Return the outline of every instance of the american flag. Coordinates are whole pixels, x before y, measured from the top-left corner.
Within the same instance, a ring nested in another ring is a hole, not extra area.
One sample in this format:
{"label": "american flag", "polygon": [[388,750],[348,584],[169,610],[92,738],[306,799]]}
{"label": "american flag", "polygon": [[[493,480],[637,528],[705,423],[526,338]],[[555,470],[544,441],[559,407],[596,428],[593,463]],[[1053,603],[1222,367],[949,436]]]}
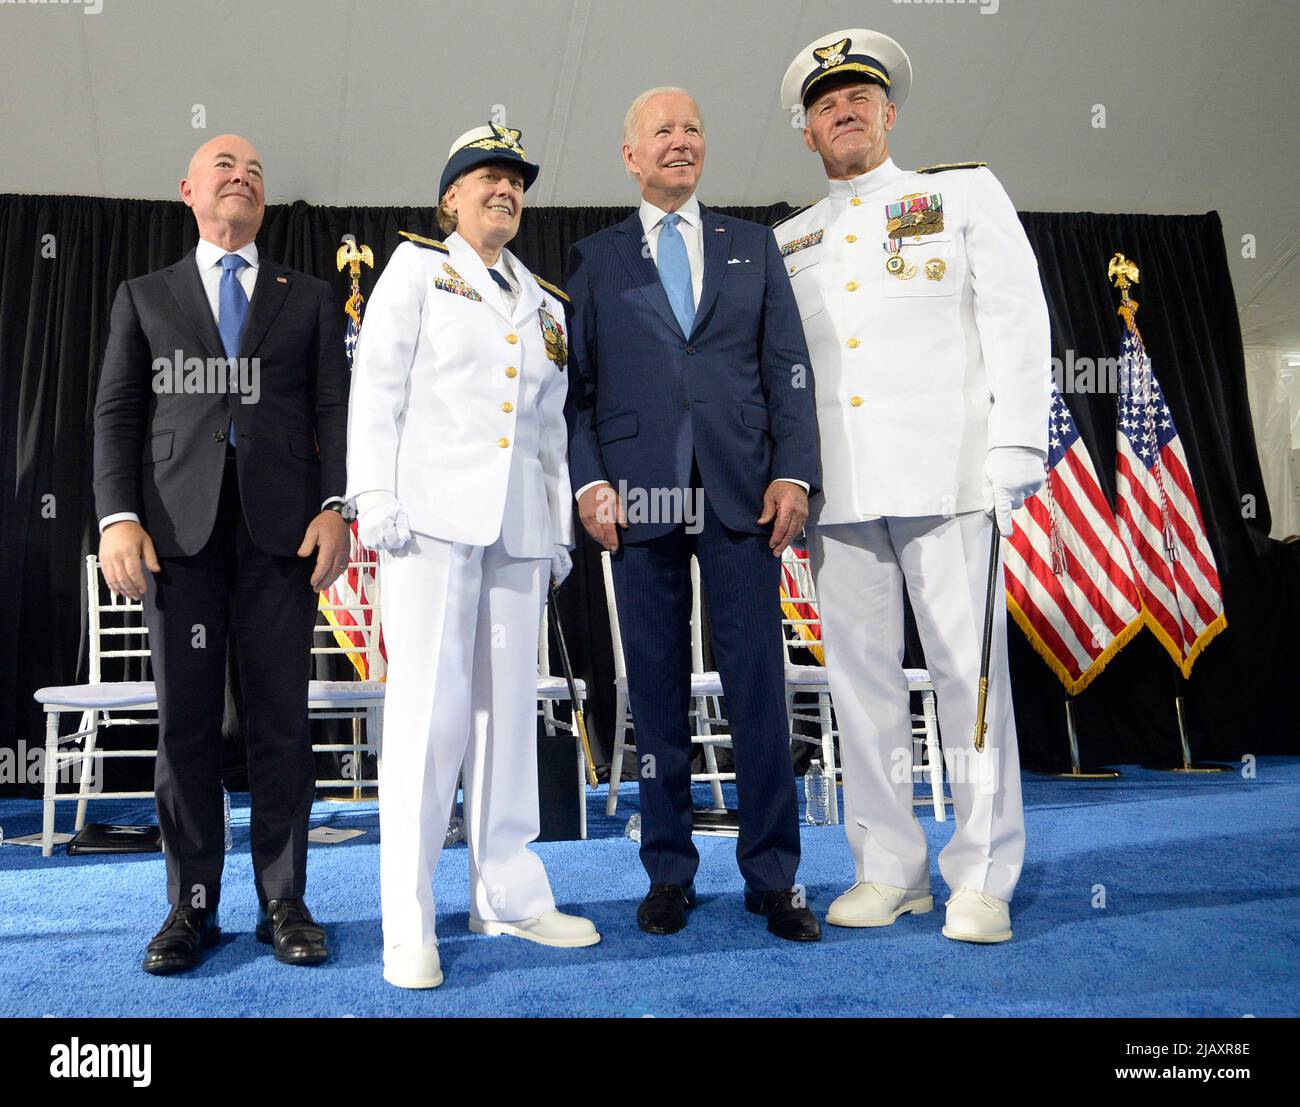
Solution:
{"label": "american flag", "polygon": [[1120,310],[1126,324],[1122,350],[1117,435],[1117,513],[1135,567],[1148,625],[1187,678],[1199,653],[1226,625],[1221,584],[1178,432],[1133,317],[1137,302],[1127,300]]}
{"label": "american flag", "polygon": [[1008,609],[1034,648],[1058,676],[1071,696],[1082,691],[1143,624],[1141,600],[1127,550],[1074,419],[1054,387],[1049,415],[1047,478],[1043,487],[1013,514],[1013,532],[1007,543],[1004,570]]}
{"label": "american flag", "polygon": [[[377,651],[365,651],[367,632],[379,612],[380,592],[377,577],[378,560],[376,554],[362,545],[358,536],[357,522],[353,521],[350,526],[349,566],[320,597],[318,603],[325,617],[334,628],[334,638],[341,648],[349,650],[347,655],[362,680],[383,681],[386,676],[386,656],[381,627]],[[348,319],[344,342],[350,370],[360,332],[361,311],[365,300],[354,285],[354,290],[345,307]],[[366,604],[374,604],[372,609],[357,609]]]}
{"label": "american flag", "polygon": [[821,642],[821,627],[808,551],[803,543],[797,541],[792,543],[782,552],[780,598],[783,613],[818,664],[825,665],[824,652]]}

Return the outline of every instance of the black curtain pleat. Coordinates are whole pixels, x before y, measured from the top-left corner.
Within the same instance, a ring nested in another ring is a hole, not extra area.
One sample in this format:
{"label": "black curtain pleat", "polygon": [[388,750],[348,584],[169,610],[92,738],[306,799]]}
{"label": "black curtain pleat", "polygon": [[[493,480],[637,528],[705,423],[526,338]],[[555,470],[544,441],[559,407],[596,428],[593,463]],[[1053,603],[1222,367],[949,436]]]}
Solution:
{"label": "black curtain pleat", "polygon": [[[1181,433],[1225,591],[1229,627],[1206,651],[1185,683],[1150,633],[1139,634],[1078,699],[1076,714],[1086,761],[1173,760],[1178,747],[1173,697],[1182,691],[1187,699],[1195,752],[1209,758],[1298,751],[1300,743],[1288,696],[1299,656],[1300,550],[1268,540],[1269,519],[1247,401],[1240,334],[1219,217],[1027,213],[1021,216],[1037,255],[1051,314],[1055,357],[1117,357],[1122,333],[1106,271],[1109,256],[1120,250],[1141,266],[1138,322]],[[0,559],[7,601],[0,644],[0,747],[29,749],[43,740],[42,716],[31,696],[38,686],[75,683],[87,677],[82,559],[98,547],[91,488],[91,416],[113,294],[122,280],[168,265],[192,247],[198,237],[191,214],[182,203],[58,196],[2,195],[0,201],[0,470],[10,494],[0,497]],[[270,257],[331,282],[342,305],[347,289],[334,257],[345,232],[375,250],[376,267],[362,275],[366,295],[406,229],[438,238],[433,207],[321,207],[300,203],[268,207],[258,245]],[[575,667],[593,692],[589,721],[601,761],[612,742],[613,672],[598,549],[583,535],[559,605]],[[1059,768],[1065,760],[1064,691],[1014,626],[1009,627],[1022,761],[1027,768]],[[625,207],[527,208],[512,250],[543,278],[560,284],[570,244],[625,217]],[[1112,395],[1066,395],[1108,495],[1114,498],[1114,401]],[[770,224],[792,209],[779,204],[723,211]],[[0,794],[15,791],[14,781],[0,779]]]}

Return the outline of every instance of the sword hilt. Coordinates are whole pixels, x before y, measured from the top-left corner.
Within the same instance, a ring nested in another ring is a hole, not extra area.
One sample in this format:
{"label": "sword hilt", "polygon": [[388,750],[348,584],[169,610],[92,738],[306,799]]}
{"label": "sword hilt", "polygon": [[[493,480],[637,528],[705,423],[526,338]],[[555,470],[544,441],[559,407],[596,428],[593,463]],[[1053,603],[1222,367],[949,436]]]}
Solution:
{"label": "sword hilt", "polygon": [[973,739],[976,752],[982,752],[985,745],[985,736],[987,732],[987,726],[985,719],[989,681],[986,676],[981,676],[979,680],[977,702],[977,712]]}

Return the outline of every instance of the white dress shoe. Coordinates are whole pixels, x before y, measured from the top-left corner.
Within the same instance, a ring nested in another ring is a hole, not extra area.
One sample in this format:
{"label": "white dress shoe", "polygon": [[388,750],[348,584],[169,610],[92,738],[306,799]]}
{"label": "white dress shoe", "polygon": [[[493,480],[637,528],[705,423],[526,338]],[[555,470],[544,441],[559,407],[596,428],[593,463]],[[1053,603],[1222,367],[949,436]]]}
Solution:
{"label": "white dress shoe", "polygon": [[398,987],[413,989],[429,989],[441,985],[444,979],[436,946],[399,945],[385,948],[383,956],[383,975],[385,980]]}
{"label": "white dress shoe", "polygon": [[927,889],[911,890],[875,882],[864,883],[858,882],[833,901],[826,916],[827,924],[843,927],[877,927],[890,925],[902,914],[925,914],[933,910],[933,897]]}
{"label": "white dress shoe", "polygon": [[599,942],[601,937],[590,920],[552,910],[536,918],[512,922],[482,920],[470,917],[469,928],[472,932],[492,936],[509,935],[549,946],[569,948],[590,946]]}
{"label": "white dress shoe", "polygon": [[947,938],[976,943],[997,943],[1010,940],[1012,936],[1010,923],[1009,904],[1005,901],[967,887],[958,887],[947,902],[946,920],[942,932]]}

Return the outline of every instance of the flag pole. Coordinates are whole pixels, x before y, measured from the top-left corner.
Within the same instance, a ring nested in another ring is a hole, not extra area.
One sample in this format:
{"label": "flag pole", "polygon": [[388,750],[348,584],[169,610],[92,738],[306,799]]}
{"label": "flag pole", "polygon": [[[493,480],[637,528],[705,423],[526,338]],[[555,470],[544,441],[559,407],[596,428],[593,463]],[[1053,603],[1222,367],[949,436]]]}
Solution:
{"label": "flag pole", "polygon": [[[1200,649],[1199,639],[1188,658],[1181,651],[1174,659],[1182,679],[1175,696],[1175,708],[1179,734],[1182,764],[1178,766],[1150,766],[1160,771],[1191,773],[1216,773],[1226,771],[1227,766],[1194,763],[1191,754],[1183,690],[1186,686],[1191,663]],[[1130,296],[1128,289],[1140,280],[1138,267],[1121,252],[1111,258],[1107,276],[1121,293],[1121,304],[1117,310],[1141,351],[1141,337],[1134,320],[1140,303]],[[1165,558],[1171,564],[1179,559],[1175,530],[1171,520],[1172,511],[1159,464],[1154,464],[1153,468],[1159,503]],[[1146,407],[1145,418],[1146,441],[1158,456],[1160,451],[1155,430],[1153,395],[1154,378],[1148,357],[1142,357],[1141,393]],[[1156,623],[1150,620],[1149,625],[1159,635]],[[1216,624],[1221,630],[1223,617],[1221,613]]]}
{"label": "flag pole", "polygon": [[1180,692],[1175,697],[1175,706],[1179,732],[1182,761],[1182,765],[1166,770],[1171,772],[1205,774],[1226,772],[1227,766],[1205,763],[1196,764],[1192,760],[1186,720],[1185,698]]}
{"label": "flag pole", "polygon": [[1082,771],[1080,761],[1078,742],[1073,711],[1074,697],[1068,697],[1064,700],[1071,764],[1071,771],[1048,774],[1059,779],[1088,780],[1109,780],[1121,777],[1120,771],[1107,769]]}
{"label": "flag pole", "polygon": [[[355,236],[346,233],[341,240],[341,244],[336,253],[336,267],[341,273],[346,265],[351,288],[343,310],[350,319],[353,329],[359,329],[361,322],[361,309],[364,303],[360,290],[361,269],[363,264],[373,268],[374,262],[373,250],[368,246],[357,244]],[[377,797],[366,795],[360,783],[364,749],[362,738],[362,718],[354,715],[351,721],[352,753],[355,776],[351,796],[326,796],[326,800],[332,802],[364,802]],[[356,529],[354,521],[349,528],[349,543],[356,541]],[[359,673],[363,680],[371,678],[370,672]],[[369,669],[369,656],[365,667]],[[349,563],[353,560],[350,550]]]}

